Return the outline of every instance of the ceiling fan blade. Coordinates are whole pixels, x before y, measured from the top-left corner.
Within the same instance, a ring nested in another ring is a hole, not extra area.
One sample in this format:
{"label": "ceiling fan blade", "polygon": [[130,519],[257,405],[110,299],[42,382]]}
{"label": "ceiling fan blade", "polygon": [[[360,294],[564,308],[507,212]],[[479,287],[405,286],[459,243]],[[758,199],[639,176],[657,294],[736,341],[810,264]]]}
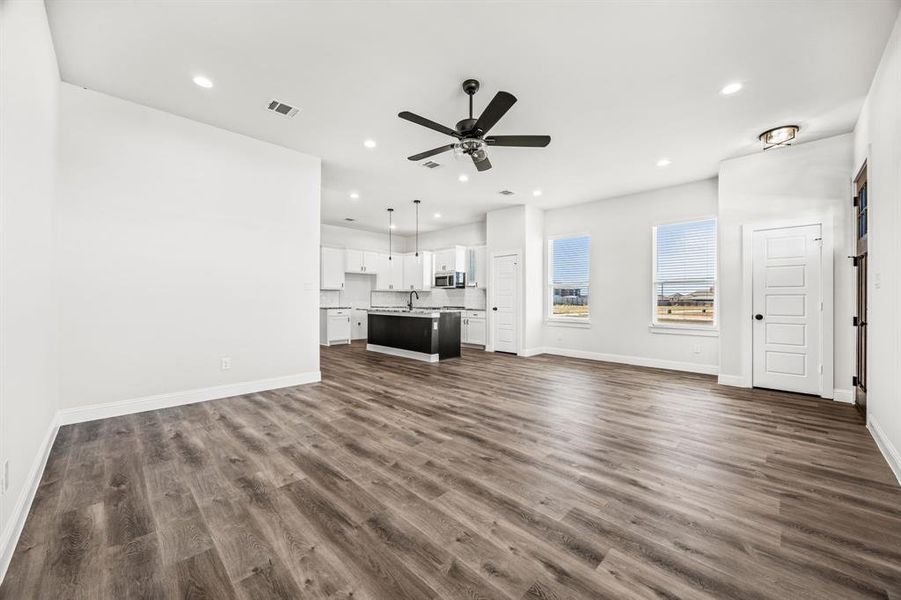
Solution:
{"label": "ceiling fan blade", "polygon": [[458,138],[460,138],[460,136],[455,130],[415,114],[408,111],[399,112],[398,117],[445,134]]}
{"label": "ceiling fan blade", "polygon": [[497,146],[520,147],[545,147],[549,144],[551,140],[550,136],[542,135],[513,135],[511,136],[489,136],[483,139],[487,144]]}
{"label": "ceiling fan blade", "polygon": [[472,159],[478,171],[481,172],[491,169],[492,166],[487,156],[481,160],[477,160],[473,155]]}
{"label": "ceiling fan blade", "polygon": [[408,160],[413,161],[417,161],[442,153],[453,149],[455,144],[448,144],[450,145],[443,146],[427,151],[414,155],[408,157]]}
{"label": "ceiling fan blade", "polygon": [[482,113],[475,124],[474,129],[481,131],[482,134],[486,133],[498,122],[517,100],[513,95],[507,92],[500,91],[494,97]]}

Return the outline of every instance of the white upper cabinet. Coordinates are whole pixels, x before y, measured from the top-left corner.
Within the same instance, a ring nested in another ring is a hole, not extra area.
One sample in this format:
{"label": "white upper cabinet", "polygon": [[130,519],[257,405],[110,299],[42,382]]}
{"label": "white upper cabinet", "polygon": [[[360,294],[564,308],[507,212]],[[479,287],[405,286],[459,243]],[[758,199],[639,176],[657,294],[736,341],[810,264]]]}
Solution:
{"label": "white upper cabinet", "polygon": [[360,273],[364,272],[363,251],[351,249],[345,249],[345,273]]}
{"label": "white upper cabinet", "polygon": [[321,247],[320,289],[327,290],[343,290],[345,285],[345,251],[341,249]]}
{"label": "white upper cabinet", "polygon": [[403,285],[402,289],[406,291],[413,290],[427,290],[432,288],[432,253],[428,252],[420,252],[418,257],[414,254],[407,254],[403,256]]}
{"label": "white upper cabinet", "polygon": [[435,259],[434,266],[435,273],[450,272],[466,272],[466,248],[463,246],[455,246],[451,248],[437,251],[434,254]]}
{"label": "white upper cabinet", "polygon": [[363,263],[364,273],[371,274],[377,274],[381,265],[387,261],[387,257],[376,252],[364,251],[363,253]]}
{"label": "white upper cabinet", "polygon": [[466,286],[470,287],[487,288],[487,247],[483,246],[478,247],[470,247],[467,252]]}
{"label": "white upper cabinet", "polygon": [[378,267],[382,262],[378,253],[351,249],[345,250],[345,273],[378,274]]}
{"label": "white upper cabinet", "polygon": [[387,255],[382,255],[384,259],[384,265],[380,266],[376,278],[376,289],[388,291],[399,291],[403,290],[403,255],[394,254],[391,258],[391,261]]}

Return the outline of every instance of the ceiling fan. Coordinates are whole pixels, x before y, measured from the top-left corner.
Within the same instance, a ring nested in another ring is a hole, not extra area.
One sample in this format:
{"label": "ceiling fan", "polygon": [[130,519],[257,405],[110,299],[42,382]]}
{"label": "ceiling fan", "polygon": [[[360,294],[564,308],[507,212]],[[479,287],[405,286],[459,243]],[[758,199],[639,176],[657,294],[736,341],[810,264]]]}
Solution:
{"label": "ceiling fan", "polygon": [[530,147],[546,147],[550,142],[550,136],[540,135],[485,136],[488,132],[506,113],[517,100],[513,95],[504,91],[498,92],[478,118],[473,118],[473,96],[479,90],[480,84],[476,79],[468,79],[462,83],[463,90],[469,97],[469,117],[458,122],[455,130],[405,110],[397,115],[401,118],[456,138],[456,142],[407,157],[412,161],[418,161],[451,150],[470,156],[479,172],[486,171],[492,166],[487,153],[487,146]]}

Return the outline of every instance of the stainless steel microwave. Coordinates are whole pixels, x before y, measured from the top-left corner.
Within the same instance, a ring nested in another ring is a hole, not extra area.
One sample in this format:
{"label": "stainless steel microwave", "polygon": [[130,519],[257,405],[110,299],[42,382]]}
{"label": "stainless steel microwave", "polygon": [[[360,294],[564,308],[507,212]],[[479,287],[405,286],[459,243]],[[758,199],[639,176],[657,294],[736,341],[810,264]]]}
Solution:
{"label": "stainless steel microwave", "polygon": [[465,288],[465,272],[444,272],[435,274],[434,283],[435,288]]}

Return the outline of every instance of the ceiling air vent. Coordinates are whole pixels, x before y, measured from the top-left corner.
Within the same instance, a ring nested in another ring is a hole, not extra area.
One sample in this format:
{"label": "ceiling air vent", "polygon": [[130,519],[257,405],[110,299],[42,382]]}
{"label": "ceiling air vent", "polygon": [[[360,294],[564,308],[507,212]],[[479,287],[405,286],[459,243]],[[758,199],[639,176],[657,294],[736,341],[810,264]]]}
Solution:
{"label": "ceiling air vent", "polygon": [[268,105],[268,110],[290,117],[294,117],[298,113],[299,109],[289,105],[281,102],[277,100],[272,100]]}
{"label": "ceiling air vent", "polygon": [[438,163],[433,161],[427,161],[421,165],[430,169],[433,169],[437,167],[442,166]]}
{"label": "ceiling air vent", "polygon": [[507,196],[514,195],[514,192],[510,190],[503,190],[499,192],[499,194]]}

